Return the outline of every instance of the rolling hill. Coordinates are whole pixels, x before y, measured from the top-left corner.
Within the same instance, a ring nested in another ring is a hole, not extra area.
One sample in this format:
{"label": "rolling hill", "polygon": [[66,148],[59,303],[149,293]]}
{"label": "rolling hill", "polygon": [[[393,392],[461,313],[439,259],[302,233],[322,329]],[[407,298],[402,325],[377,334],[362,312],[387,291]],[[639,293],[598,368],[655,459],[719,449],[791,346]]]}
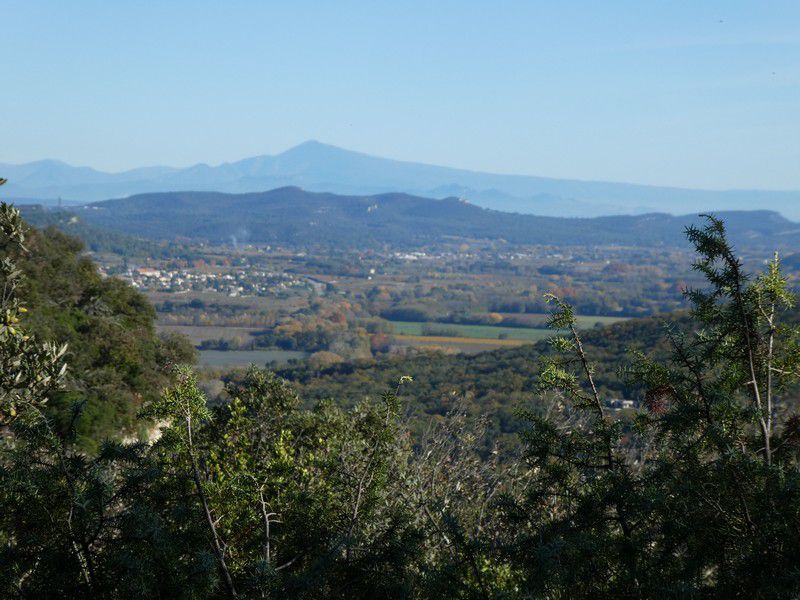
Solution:
{"label": "rolling hill", "polygon": [[[366,196],[346,196],[305,191],[295,187],[286,187],[260,193],[230,194],[215,192],[180,192],[148,194],[96,203],[75,210],[80,219],[93,226],[152,239],[172,239],[182,237],[229,243],[250,242],[305,246],[311,245],[361,247],[373,247],[385,244],[409,248],[444,239],[487,239],[519,244],[600,244],[685,246],[683,227],[698,220],[697,216],[673,216],[661,213],[641,215],[588,218],[565,218],[514,214],[485,209],[454,197],[437,200],[397,193]],[[734,241],[749,248],[796,248],[800,242],[800,226],[772,211],[718,212],[725,220]]]}

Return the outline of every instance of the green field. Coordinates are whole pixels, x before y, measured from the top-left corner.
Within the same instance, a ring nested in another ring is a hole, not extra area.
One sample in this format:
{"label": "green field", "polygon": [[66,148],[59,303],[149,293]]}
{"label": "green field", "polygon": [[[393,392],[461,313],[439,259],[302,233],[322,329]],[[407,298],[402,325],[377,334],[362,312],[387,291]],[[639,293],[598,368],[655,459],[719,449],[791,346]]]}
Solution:
{"label": "green field", "polygon": [[[531,315],[531,317],[541,317],[541,326],[528,328],[481,325],[471,325],[425,322],[391,321],[395,334],[402,335],[419,336],[446,335],[450,332],[464,338],[487,339],[500,339],[501,335],[510,340],[522,340],[534,342],[549,338],[553,335],[553,331],[544,327],[546,315]],[[626,319],[621,317],[578,316],[577,323],[579,328],[590,328],[598,324],[607,325],[621,321]],[[443,332],[439,334],[426,333],[426,326]]]}
{"label": "green field", "polygon": [[532,341],[538,341],[551,336],[553,332],[545,329],[517,328],[497,326],[469,325],[392,321],[391,323],[394,328],[394,333],[401,335],[421,336],[425,335],[423,326],[428,325],[444,331],[451,331],[464,338],[493,339],[499,339],[501,334],[505,334],[508,339]]}
{"label": "green field", "polygon": [[[545,328],[549,315],[544,313],[498,313],[505,318],[513,319],[524,322],[530,327],[535,328]],[[602,316],[580,315],[576,317],[577,326],[580,328],[590,328],[597,325],[606,326],[629,319],[627,317]]]}

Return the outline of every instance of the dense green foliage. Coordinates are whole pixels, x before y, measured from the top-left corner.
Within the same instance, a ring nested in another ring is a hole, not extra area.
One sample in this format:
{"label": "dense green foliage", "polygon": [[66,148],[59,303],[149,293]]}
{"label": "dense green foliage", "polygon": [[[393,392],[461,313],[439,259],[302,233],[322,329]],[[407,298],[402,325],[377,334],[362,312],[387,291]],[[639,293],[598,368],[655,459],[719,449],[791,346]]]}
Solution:
{"label": "dense green foliage", "polygon": [[675,329],[667,333],[672,354],[667,362],[654,361],[643,354],[636,355],[626,374],[645,388],[646,410],[638,415],[634,435],[625,437],[619,422],[608,419],[593,380],[593,369],[575,329],[571,307],[558,301],[552,325],[569,330],[567,336],[553,340],[561,355],[544,361],[538,389],[556,392],[555,402],[564,406],[546,416],[528,414],[529,429],[524,436],[529,457],[536,473],[521,502],[512,503],[508,514],[523,532],[516,541],[517,556],[522,556],[528,588],[537,593],[576,596],[641,596],[796,597],[800,587],[798,563],[800,517],[797,406],[783,395],[800,374],[800,363],[796,345],[800,330],[783,324],[779,315],[796,302],[781,275],[777,257],[762,276],[750,280],[729,245],[721,222],[711,219],[706,227],[688,229],[688,236],[699,253],[695,268],[706,276],[711,289],[690,291],[692,314],[701,328],[692,336]]}
{"label": "dense green foliage", "polygon": [[[323,367],[301,362],[277,370],[277,374],[291,382],[308,403],[330,398],[349,406],[366,399],[377,400],[380,391],[404,374],[412,375],[416,383],[405,391],[410,409],[416,416],[441,417],[456,404],[463,406],[470,414],[487,416],[489,441],[503,441],[504,445],[516,445],[523,424],[515,414],[519,407],[533,408],[541,403],[535,392],[536,366],[541,358],[554,352],[550,342],[544,342],[471,355],[463,354],[426,354],[396,355],[374,360],[348,362]],[[606,399],[640,399],[641,389],[620,377],[619,369],[631,351],[641,350],[661,359],[669,358],[669,348],[663,332],[666,324],[673,323],[686,329],[691,325],[686,313],[674,313],[663,316],[631,320],[599,329],[590,329],[582,333],[583,343],[595,364],[595,382]]]}
{"label": "dense green foliage", "polygon": [[[643,392],[644,406],[631,426],[609,416],[571,306],[556,298],[550,325],[566,335],[554,338],[531,385],[540,401],[516,416],[525,425],[518,454],[486,444],[486,422],[457,405],[418,435],[410,436],[403,392],[418,384],[404,373],[377,399],[359,402],[349,409],[324,400],[307,409],[287,382],[257,368],[229,383],[224,402],[208,403],[189,367],[174,367],[170,385],[142,409],[140,417],[159,426],[151,442],[105,442],[96,453],[80,449],[76,435],[84,403],[78,398],[64,427],[56,427],[46,408],[65,383],[66,349],[29,336],[20,288],[26,276],[15,266],[25,253],[24,228],[15,209],[0,204],[0,275],[4,288],[0,334],[0,593],[7,597],[152,597],[397,598],[796,597],[800,588],[800,428],[790,390],[800,370],[799,329],[783,325],[779,316],[795,302],[775,261],[760,278],[748,280],[716,220],[688,233],[700,256],[695,267],[708,278],[710,290],[692,292],[694,327],[668,330],[666,359],[637,354],[623,375]],[[136,328],[136,321],[120,319],[120,328]]]}
{"label": "dense green foliage", "polygon": [[[233,195],[214,192],[180,192],[140,195],[97,203],[81,213],[81,218],[92,225],[155,239],[196,238],[220,242],[253,242],[288,245],[296,247],[315,246],[342,248],[379,248],[387,245],[416,249],[421,244],[449,237],[468,239],[502,239],[515,244],[590,245],[594,244],[655,245],[677,246],[681,244],[680,228],[689,218],[663,214],[575,219],[514,214],[484,209],[457,198],[435,200],[402,194],[386,194],[371,196],[340,196],[332,194],[307,192],[298,188],[280,188],[268,192]],[[774,212],[733,212],[725,213],[736,239],[751,248],[769,246],[779,241],[782,247],[798,243],[795,225]]]}
{"label": "dense green foliage", "polygon": [[19,256],[18,267],[26,276],[20,291],[20,298],[30,311],[26,323],[29,330],[40,338],[67,344],[68,371],[64,389],[51,397],[50,408],[61,423],[76,399],[84,403],[83,416],[76,426],[79,439],[85,444],[94,445],[105,437],[132,431],[136,424],[136,412],[145,403],[154,400],[167,380],[163,372],[164,365],[171,362],[192,362],[194,350],[181,339],[173,336],[160,339],[154,331],[155,311],[143,296],[118,279],[101,277],[91,260],[82,255],[83,245],[78,241],[52,228],[44,231],[31,230],[26,241],[27,252]]}

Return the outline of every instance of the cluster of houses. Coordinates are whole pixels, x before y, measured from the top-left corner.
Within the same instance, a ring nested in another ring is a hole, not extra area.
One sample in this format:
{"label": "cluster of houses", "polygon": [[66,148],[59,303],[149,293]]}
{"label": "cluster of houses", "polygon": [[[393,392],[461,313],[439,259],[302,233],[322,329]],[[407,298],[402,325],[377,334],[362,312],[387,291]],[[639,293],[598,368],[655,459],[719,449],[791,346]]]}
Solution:
{"label": "cluster of houses", "polygon": [[266,296],[278,294],[294,288],[309,287],[310,283],[304,279],[291,274],[256,270],[231,270],[224,272],[204,272],[181,269],[172,270],[147,267],[135,267],[118,274],[135,288],[145,291],[157,291],[177,293],[195,291],[221,293],[232,297],[241,296]]}
{"label": "cluster of houses", "polygon": [[636,401],[628,399],[614,398],[605,401],[606,407],[612,410],[625,410],[634,409],[638,407]]}

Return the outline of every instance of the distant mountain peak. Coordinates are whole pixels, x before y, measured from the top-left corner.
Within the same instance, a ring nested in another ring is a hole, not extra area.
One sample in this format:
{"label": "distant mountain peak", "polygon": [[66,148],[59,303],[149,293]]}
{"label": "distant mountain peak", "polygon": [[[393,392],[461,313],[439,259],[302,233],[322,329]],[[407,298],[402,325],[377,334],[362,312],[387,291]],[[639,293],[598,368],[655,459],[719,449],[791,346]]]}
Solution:
{"label": "distant mountain peak", "polygon": [[338,150],[342,149],[329,144],[327,144],[315,139],[309,139],[294,146],[288,149],[287,151],[302,149],[325,147],[326,148],[334,148]]}
{"label": "distant mountain peak", "polygon": [[756,207],[779,211],[789,218],[800,219],[800,192],[694,190],[620,183],[556,179],[543,177],[486,173],[384,158],[341,148],[312,138],[278,154],[258,156],[212,166],[202,163],[179,169],[160,167],[135,169],[120,173],[106,173],[86,167],[74,167],[52,160],[22,165],[0,165],[0,176],[10,179],[4,191],[12,196],[55,202],[58,197],[83,203],[144,193],[194,190],[234,193],[250,193],[288,186],[296,186],[308,191],[365,196],[393,192],[429,197],[458,196],[479,207],[510,212],[551,216],[603,216],[621,214],[641,214],[655,211],[676,214],[707,211],[746,210]]}
{"label": "distant mountain peak", "polygon": [[[304,155],[319,156],[327,154],[346,155],[360,155],[360,153],[352,151],[316,140],[311,139],[301,143],[286,150],[274,156],[275,158],[296,155]],[[360,156],[368,156],[365,153]]]}

